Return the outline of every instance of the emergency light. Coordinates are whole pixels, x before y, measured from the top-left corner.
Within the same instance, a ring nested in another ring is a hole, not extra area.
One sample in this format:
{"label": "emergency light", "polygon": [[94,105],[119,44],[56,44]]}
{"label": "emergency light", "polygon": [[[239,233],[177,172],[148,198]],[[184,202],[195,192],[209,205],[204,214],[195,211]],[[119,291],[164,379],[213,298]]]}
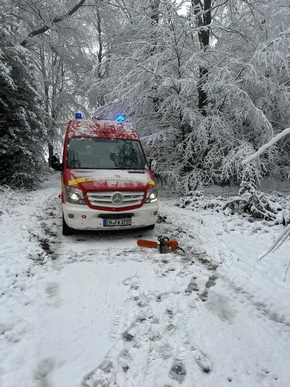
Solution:
{"label": "emergency light", "polygon": [[117,117],[117,121],[122,122],[126,121],[125,120],[125,116],[124,115],[120,115]]}
{"label": "emergency light", "polygon": [[83,117],[82,113],[81,112],[77,112],[76,114],[75,112],[75,119],[82,119]]}

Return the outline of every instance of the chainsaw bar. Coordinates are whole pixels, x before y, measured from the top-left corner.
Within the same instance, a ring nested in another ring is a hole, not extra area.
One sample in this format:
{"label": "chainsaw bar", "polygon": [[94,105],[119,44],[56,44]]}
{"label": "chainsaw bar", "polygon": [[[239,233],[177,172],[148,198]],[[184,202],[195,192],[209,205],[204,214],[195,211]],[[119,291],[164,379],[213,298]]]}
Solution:
{"label": "chainsaw bar", "polygon": [[137,245],[140,247],[153,248],[157,248],[159,247],[158,243],[153,241],[140,239],[138,240],[137,241]]}

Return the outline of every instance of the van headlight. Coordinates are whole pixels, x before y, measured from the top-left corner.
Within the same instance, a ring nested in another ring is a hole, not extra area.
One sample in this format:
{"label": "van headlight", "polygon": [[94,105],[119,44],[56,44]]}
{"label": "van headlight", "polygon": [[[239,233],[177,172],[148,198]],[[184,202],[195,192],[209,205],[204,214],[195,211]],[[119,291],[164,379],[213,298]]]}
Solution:
{"label": "van headlight", "polygon": [[152,188],[154,189],[149,189],[147,192],[145,203],[152,203],[157,201],[158,200],[157,193],[157,188]]}
{"label": "van headlight", "polygon": [[66,186],[65,188],[66,198],[69,203],[76,204],[82,204],[82,205],[86,204],[84,198],[82,190],[75,188],[71,188],[73,187]]}

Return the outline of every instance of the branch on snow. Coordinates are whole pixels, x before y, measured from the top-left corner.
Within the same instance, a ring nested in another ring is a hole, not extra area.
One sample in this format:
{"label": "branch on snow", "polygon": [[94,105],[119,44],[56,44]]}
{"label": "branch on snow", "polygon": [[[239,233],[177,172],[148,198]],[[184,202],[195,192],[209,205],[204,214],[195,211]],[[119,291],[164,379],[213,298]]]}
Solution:
{"label": "branch on snow", "polygon": [[30,40],[30,38],[32,38],[38,35],[42,34],[52,28],[53,25],[58,23],[62,21],[71,16],[80,9],[85,2],[87,0],[80,0],[73,8],[66,13],[62,15],[56,16],[52,21],[50,25],[45,25],[36,30],[32,31],[28,36],[27,38],[23,40],[20,44],[21,46],[26,47]]}
{"label": "branch on snow", "polygon": [[269,201],[263,193],[254,192],[250,194],[247,193],[242,196],[237,196],[232,198],[223,205],[222,209],[224,210],[228,208],[234,212],[243,212],[247,213],[251,215],[255,218],[268,220],[275,221],[277,220],[277,213],[279,212],[278,208],[274,208],[270,200]]}

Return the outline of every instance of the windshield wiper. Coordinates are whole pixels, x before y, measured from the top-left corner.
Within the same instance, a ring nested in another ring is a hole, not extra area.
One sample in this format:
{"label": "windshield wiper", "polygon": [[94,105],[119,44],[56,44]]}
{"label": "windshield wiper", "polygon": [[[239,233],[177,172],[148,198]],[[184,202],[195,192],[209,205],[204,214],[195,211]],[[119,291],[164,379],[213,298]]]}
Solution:
{"label": "windshield wiper", "polygon": [[145,172],[145,170],[141,170],[137,169],[139,170],[134,170],[130,169],[129,171],[128,169],[128,173],[140,173],[144,174]]}

